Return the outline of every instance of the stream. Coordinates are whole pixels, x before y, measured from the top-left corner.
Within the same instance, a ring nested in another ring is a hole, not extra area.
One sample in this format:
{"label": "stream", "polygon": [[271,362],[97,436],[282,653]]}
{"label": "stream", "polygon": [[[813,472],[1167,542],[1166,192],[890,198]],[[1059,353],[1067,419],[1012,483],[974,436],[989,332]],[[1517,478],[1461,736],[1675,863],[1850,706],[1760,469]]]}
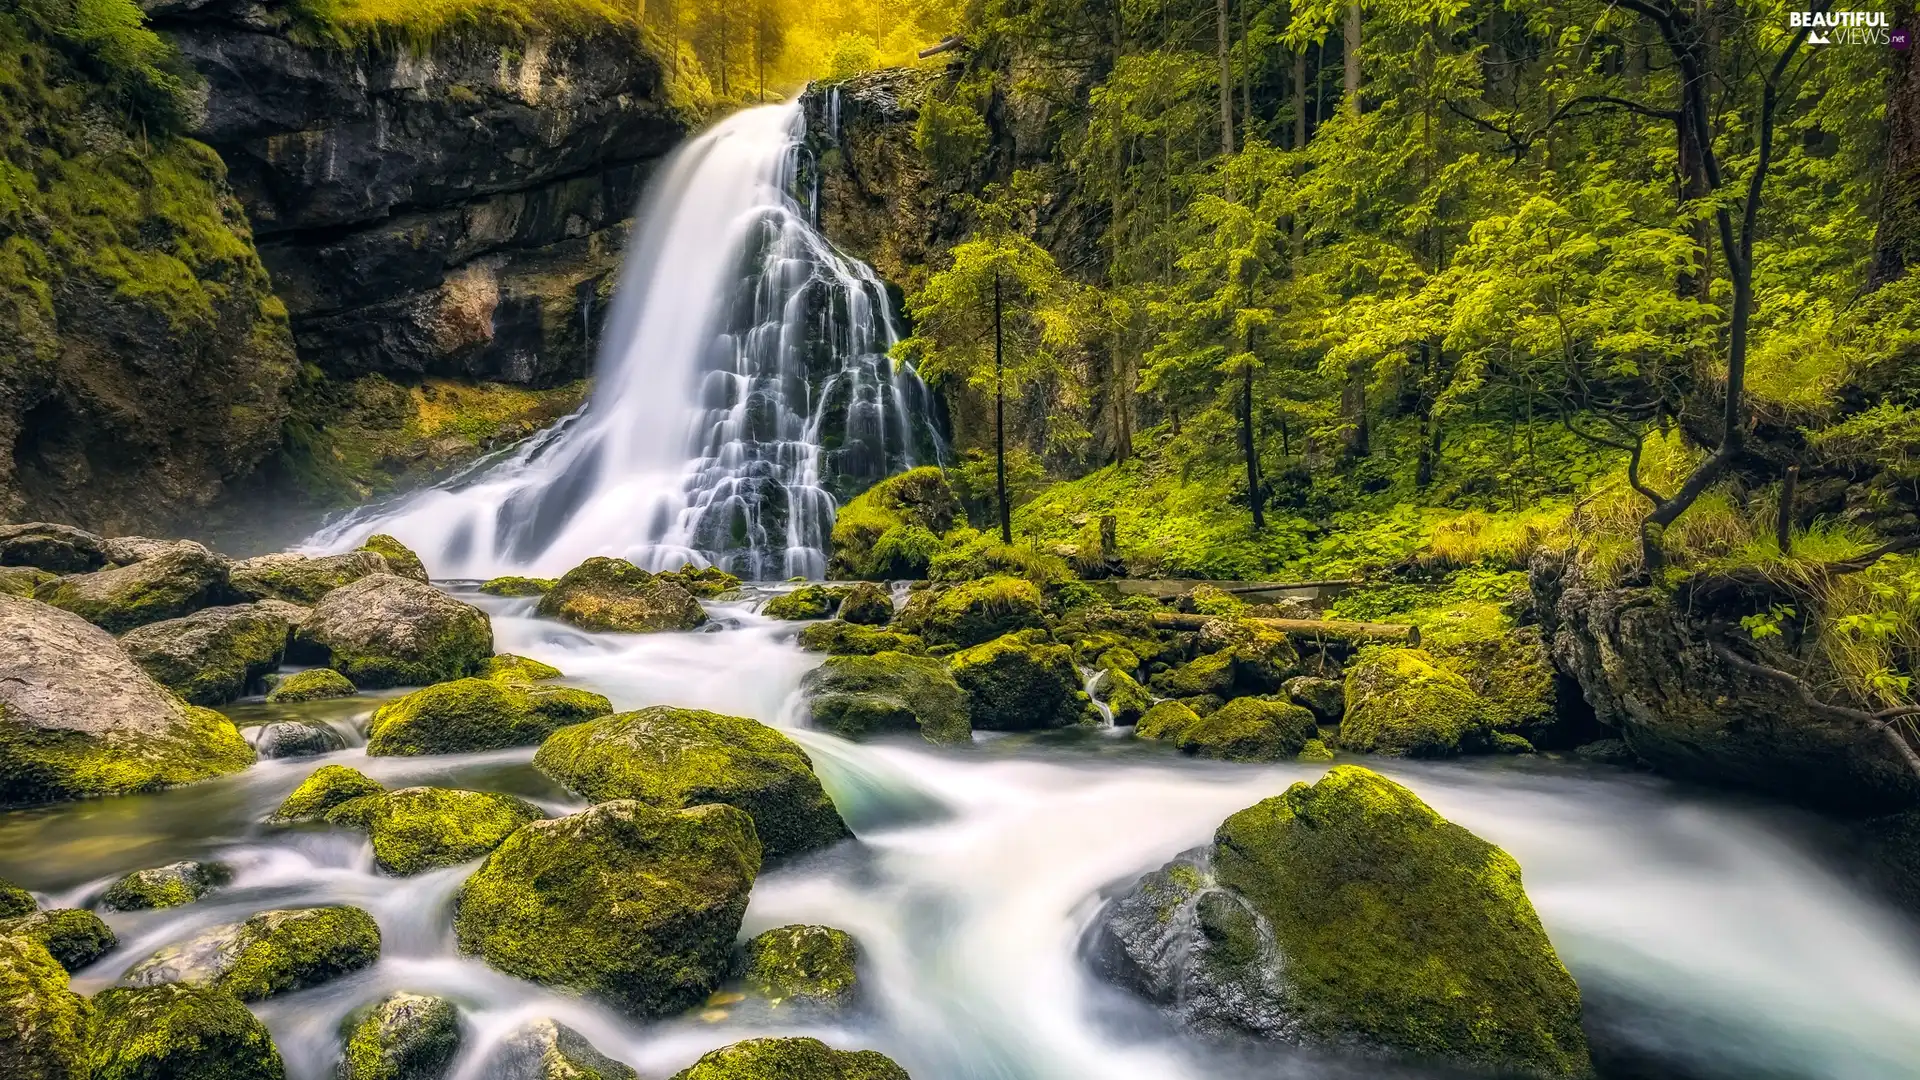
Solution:
{"label": "stream", "polygon": [[[1091,979],[1079,958],[1079,941],[1106,890],[1205,840],[1225,815],[1325,771],[1323,764],[1239,765],[1196,761],[1109,730],[979,738],[971,747],[936,748],[916,740],[856,744],[800,726],[794,709],[799,678],[820,659],[792,644],[797,625],[761,619],[748,604],[710,604],[717,631],[598,636],[530,616],[531,603],[454,590],[493,614],[497,648],[547,661],[625,710],[663,702],[751,716],[784,729],[805,747],[857,839],[762,874],[742,934],[798,921],[843,927],[862,944],[864,1005],[840,1026],[823,1027],[745,1002],[647,1025],[492,971],[454,949],[450,901],[477,862],[398,880],[376,874],[364,835],[325,828],[274,829],[261,822],[290,790],[322,763],[346,763],[387,784],[431,784],[514,792],[559,815],[585,805],[531,768],[533,748],[471,755],[369,759],[358,745],[330,755],[262,762],[238,775],[159,794],[68,804],[0,816],[0,876],[20,881],[51,906],[84,906],[119,874],[183,858],[220,858],[237,870],[234,882],[198,903],[159,912],[105,913],[122,945],[73,979],[90,994],[160,947],[265,908],[345,903],[368,909],[383,929],[383,958],[362,973],[259,1004],[295,1080],[332,1077],[343,1016],[397,988],[447,995],[463,1005],[464,1043],[452,1077],[480,1080],[493,1042],[526,1020],[551,1015],[650,1077],[666,1077],[707,1050],[750,1035],[804,1033],[889,1054],[919,1080],[1049,1080],[1452,1075],[1330,1061],[1283,1050],[1228,1057],[1176,1035],[1154,1011]],[[1877,1079],[1920,1073],[1920,944],[1906,924],[1830,872],[1818,858],[1821,825],[1792,813],[1688,789],[1642,774],[1541,759],[1482,759],[1432,763],[1373,760],[1448,817],[1513,853],[1555,946],[1584,989],[1589,1032],[1611,1076]],[[378,700],[362,698],[274,707],[255,699],[227,707],[241,725],[298,714],[357,728]]]}

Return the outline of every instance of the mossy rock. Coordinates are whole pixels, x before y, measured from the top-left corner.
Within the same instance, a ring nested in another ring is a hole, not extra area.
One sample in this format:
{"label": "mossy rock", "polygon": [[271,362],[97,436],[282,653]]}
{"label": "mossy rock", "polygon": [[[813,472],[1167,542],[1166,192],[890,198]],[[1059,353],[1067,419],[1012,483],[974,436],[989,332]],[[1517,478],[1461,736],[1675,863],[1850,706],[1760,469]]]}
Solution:
{"label": "mossy rock", "polygon": [[1199,656],[1179,666],[1156,674],[1150,681],[1155,691],[1169,697],[1182,698],[1204,696],[1227,697],[1233,693],[1236,677],[1232,656],[1224,651]]}
{"label": "mossy rock", "polygon": [[370,836],[377,865],[386,872],[403,876],[473,860],[491,851],[521,826],[546,816],[536,805],[511,795],[431,787],[412,787],[353,799],[332,807],[323,818],[330,824],[365,830]]}
{"label": "mossy rock", "polygon": [[59,575],[33,567],[0,566],[0,594],[26,598],[31,598],[40,587],[57,579]]}
{"label": "mossy rock", "polygon": [[377,534],[368,538],[360,550],[370,551],[382,556],[389,572],[427,584],[430,578],[419,556],[396,538],[385,534]]}
{"label": "mossy rock", "polygon": [[917,636],[838,620],[810,624],[801,630],[797,640],[802,649],[836,655],[871,655],[882,652],[924,653],[924,645]]}
{"label": "mossy rock", "polygon": [[1591,1076],[1578,988],[1556,955],[1522,887],[1520,868],[1507,853],[1440,817],[1410,790],[1364,768],[1336,765],[1316,785],[1299,784],[1227,819],[1216,834],[1210,860],[1219,884],[1246,899],[1269,927],[1281,960],[1285,1008],[1310,1039],[1336,1045],[1355,1040],[1419,1058],[1554,1077]]}
{"label": "mossy rock", "polygon": [[39,942],[26,937],[0,936],[0,1076],[21,1080],[89,1080],[93,1009],[87,999],[69,990],[69,974]]}
{"label": "mossy rock", "polygon": [[831,578],[883,580],[925,577],[931,556],[941,549],[940,536],[951,529],[960,506],[940,468],[927,465],[883,480],[849,501],[836,512],[830,542],[828,573]]}
{"label": "mossy rock", "polygon": [[118,945],[118,939],[110,927],[93,912],[77,909],[47,909],[0,921],[0,935],[35,940],[69,972],[77,971],[91,964]]}
{"label": "mossy rock", "polygon": [[674,570],[655,575],[657,579],[673,582],[696,598],[713,598],[739,589],[743,583],[737,576],[713,566],[696,569],[690,565],[684,565]]}
{"label": "mossy rock", "polygon": [[152,677],[195,705],[218,705],[235,700],[279,665],[286,651],[293,625],[280,609],[288,605],[273,602],[207,608],[183,617],[146,624],[121,636],[121,645]]}
{"label": "mossy rock", "polygon": [[1322,740],[1318,738],[1314,738],[1307,741],[1296,756],[1296,760],[1306,763],[1332,762],[1336,756],[1333,750]]}
{"label": "mossy rock", "polygon": [[483,611],[446,595],[431,586],[387,573],[362,578],[327,594],[298,633],[298,641],[326,651],[330,665],[362,689],[431,684],[472,675],[482,669],[494,652],[490,620]]}
{"label": "mossy rock", "polygon": [[348,905],[260,912],[243,921],[214,927],[183,943],[163,949],[126,973],[125,981],[138,987],[180,983],[221,989],[247,1002],[314,986],[373,965],[379,957],[382,939],[377,924],[365,911]]}
{"label": "mossy rock", "polygon": [[9,881],[0,878],[0,919],[10,918],[31,913],[38,910],[38,903],[31,892]]}
{"label": "mossy rock", "polygon": [[1182,700],[1163,700],[1155,704],[1143,714],[1136,726],[1135,735],[1139,738],[1177,743],[1183,738],[1186,731],[1199,723],[1200,715]]}
{"label": "mossy rock", "polygon": [[185,985],[115,987],[103,991],[92,1000],[96,1012],[89,1052],[92,1080],[284,1080],[284,1066],[267,1028],[236,996],[220,989]]}
{"label": "mossy rock", "polygon": [[536,685],[491,678],[466,678],[427,687],[385,704],[375,711],[368,725],[367,753],[374,756],[461,753],[539,744],[559,728],[612,713],[612,704],[604,696],[568,687]]}
{"label": "mossy rock", "polygon": [[918,635],[929,643],[965,647],[987,642],[1014,631],[1044,627],[1044,610],[1041,592],[1033,582],[1020,578],[1001,576],[972,581],[948,587],[916,590],[894,621],[896,629]]}
{"label": "mossy rock", "polygon": [[840,591],[821,585],[806,585],[774,596],[760,609],[760,614],[768,618],[792,621],[826,619],[833,615],[841,599]]}
{"label": "mossy rock", "polygon": [[1340,723],[1345,711],[1344,686],[1340,680],[1308,676],[1297,676],[1286,680],[1282,687],[1283,693],[1294,703],[1310,710],[1318,723],[1333,725]]}
{"label": "mossy rock", "polygon": [[794,924],[766,931],[749,940],[744,947],[744,980],[748,990],[779,1003],[791,1002],[817,1008],[838,1009],[852,1004],[858,996],[858,948],[852,936],[836,928]]}
{"label": "mossy rock", "polygon": [[966,696],[968,713],[973,730],[1018,731],[1069,726],[1085,719],[1079,675],[1067,646],[1029,642],[1018,635],[1010,635],[955,653],[948,664],[953,677]]}
{"label": "mossy rock", "polygon": [[458,1009],[451,999],[398,991],[373,1004],[354,1010],[341,1025],[345,1049],[336,1073],[337,1080],[441,1080],[458,1052],[461,1040]]}
{"label": "mossy rock", "polygon": [[541,597],[551,591],[557,583],[557,579],[532,578],[521,576],[503,576],[487,580],[479,587],[481,592],[494,596],[514,598]]}
{"label": "mossy rock", "polygon": [[694,1065],[676,1075],[672,1080],[910,1080],[908,1073],[890,1059],[874,1050],[840,1051],[814,1038],[756,1038],[738,1042],[705,1054]]}
{"label": "mossy rock", "polygon": [[1109,708],[1116,726],[1131,726],[1137,724],[1155,702],[1153,696],[1122,667],[1103,667],[1095,688],[1100,698]]}
{"label": "mossy rock", "polygon": [[683,810],[660,810],[630,799],[604,803],[567,817],[533,822],[511,835],[466,882],[456,900],[455,929],[460,948],[508,974],[542,984],[583,993],[637,1016],[669,1016],[703,1002],[718,986],[727,969],[751,887],[759,871],[762,853],[751,816],[730,805],[706,804]]}
{"label": "mossy rock", "polygon": [[1570,748],[1573,740],[1560,729],[1557,682],[1551,660],[1536,627],[1527,627],[1496,637],[1430,644],[1427,648],[1441,666],[1461,676],[1480,698],[1487,725],[1495,732],[1510,733],[1558,749]]}
{"label": "mossy rock", "polygon": [[188,615],[198,609],[221,602],[228,594],[229,562],[198,543],[180,540],[165,553],[128,566],[66,576],[41,585],[34,594],[38,600],[72,612],[113,633],[122,633],[146,624]]}
{"label": "mossy rock", "polygon": [[242,735],[263,761],[326,754],[344,749],[347,745],[345,737],[330,725],[315,720],[283,720],[243,728]]}
{"label": "mossy rock", "polygon": [[931,743],[961,743],[970,741],[972,731],[965,695],[942,661],[883,651],[870,656],[834,656],[802,678],[802,688],[813,725],[849,739],[894,732],[917,732]]}
{"label": "mossy rock", "polygon": [[859,582],[845,590],[837,612],[839,618],[849,623],[873,626],[886,625],[895,613],[892,598],[888,591],[871,582]]}
{"label": "mossy rock", "polygon": [[366,549],[334,555],[314,557],[293,553],[274,553],[233,563],[228,579],[231,589],[249,600],[274,599],[309,606],[316,605],[335,590],[371,576],[392,573],[392,569],[381,554]]}
{"label": "mossy rock", "polygon": [[1251,697],[1234,699],[1213,712],[1200,716],[1179,703],[1163,702],[1148,711],[1135,732],[1139,737],[1171,742],[1185,754],[1230,761],[1275,761],[1294,758],[1318,732],[1311,712],[1291,703]]}
{"label": "mossy rock", "polygon": [[57,575],[87,573],[101,568],[108,562],[102,537],[70,525],[45,522],[31,522],[20,524],[0,525],[0,566],[32,568]]}
{"label": "mossy rock", "polygon": [[108,910],[120,912],[169,908],[195,902],[213,890],[231,881],[232,872],[225,864],[194,861],[183,861],[133,872],[115,881],[101,896],[100,905]]}
{"label": "mossy rock", "polygon": [[286,823],[319,819],[336,806],[351,800],[384,792],[382,785],[356,770],[344,765],[326,765],[315,771],[285,799],[269,818],[273,822]]}
{"label": "mossy rock", "polygon": [[544,663],[514,654],[498,654],[488,659],[480,673],[480,677],[509,682],[537,682],[563,677],[560,670]]}
{"label": "mossy rock", "polygon": [[539,1019],[523,1025],[502,1039],[497,1050],[486,1062],[486,1080],[639,1080],[639,1075],[633,1069],[603,1055],[581,1034],[550,1019]]}
{"label": "mossy rock", "polygon": [[534,765],[570,789],[595,801],[634,800],[665,810],[718,802],[737,807],[751,815],[766,859],[782,858],[829,846],[852,835],[820,783],[805,752],[787,736],[753,719],[669,706],[655,706],[571,726],[553,733],[535,754]]}
{"label": "mossy rock", "polygon": [[352,696],[358,692],[353,683],[345,676],[329,668],[314,668],[291,674],[276,683],[266,696],[268,703],[296,703]]}
{"label": "mossy rock", "polygon": [[595,556],[567,573],[538,601],[537,613],[594,632],[648,632],[692,630],[708,621],[695,597],[669,576],[652,574],[625,560]]}
{"label": "mossy rock", "polygon": [[1149,682],[1158,693],[1170,697],[1212,696],[1227,699],[1239,696],[1273,693],[1298,672],[1299,654],[1285,635],[1253,620],[1221,619],[1209,620],[1195,639],[1201,655],[1154,676]]}
{"label": "mossy rock", "polygon": [[1424,650],[1398,647],[1369,649],[1347,669],[1344,690],[1346,709],[1339,736],[1340,747],[1351,751],[1421,757],[1446,756],[1483,741],[1488,728],[1482,700],[1462,677],[1442,667]]}

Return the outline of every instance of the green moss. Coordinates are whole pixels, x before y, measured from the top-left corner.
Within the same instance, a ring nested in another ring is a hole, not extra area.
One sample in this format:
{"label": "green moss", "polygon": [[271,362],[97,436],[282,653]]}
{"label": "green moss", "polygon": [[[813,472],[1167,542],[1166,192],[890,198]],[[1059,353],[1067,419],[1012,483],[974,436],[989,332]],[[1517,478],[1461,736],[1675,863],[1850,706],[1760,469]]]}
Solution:
{"label": "green moss", "polygon": [[1342,719],[1345,709],[1344,687],[1340,681],[1312,676],[1298,676],[1285,681],[1282,688],[1287,697],[1295,703],[1309,709],[1320,723],[1337,724]]}
{"label": "green moss", "polygon": [[252,599],[273,599],[309,606],[317,604],[332,592],[371,575],[386,572],[388,568],[379,554],[365,549],[336,555],[313,557],[289,553],[277,553],[244,560],[233,565],[229,579],[233,589]]}
{"label": "green moss", "polygon": [[269,820],[277,822],[292,822],[318,819],[335,807],[350,800],[382,793],[385,789],[377,782],[354,769],[341,765],[326,765],[317,770],[298,786],[276,809]]}
{"label": "green moss", "polygon": [[35,940],[68,971],[76,971],[89,965],[116,946],[119,941],[112,930],[93,912],[76,909],[51,909],[37,911],[0,922],[0,935]]}
{"label": "green moss", "polygon": [[731,805],[707,804],[684,810],[659,810],[629,799],[601,804],[569,817],[532,823],[510,836],[465,883],[456,901],[455,931],[461,948],[514,977],[587,994],[638,1016],[671,1015],[706,1000],[728,968],[734,942],[762,856],[751,816]]}
{"label": "green moss", "polygon": [[1347,750],[1411,756],[1441,756],[1454,753],[1484,736],[1487,727],[1483,702],[1462,677],[1438,665],[1430,654],[1417,648],[1369,648],[1347,671],[1345,685],[1346,712],[1339,734],[1340,745]]}
{"label": "green moss", "polygon": [[706,615],[692,595],[666,575],[653,575],[625,560],[593,557],[567,573],[538,602],[537,613],[595,632],[650,632],[693,629],[706,622]]}
{"label": "green moss", "polygon": [[1530,754],[1535,752],[1535,746],[1524,737],[1506,732],[1495,732],[1490,739],[1491,748],[1497,753],[1514,754]]}
{"label": "green moss", "polygon": [[819,585],[805,585],[793,590],[774,596],[761,609],[760,613],[769,618],[785,620],[808,620],[829,618],[838,606],[841,596],[840,591]]}
{"label": "green moss", "polygon": [[839,1051],[813,1038],[759,1038],[741,1041],[706,1054],[692,1066],[676,1075],[672,1080],[909,1080],[908,1074],[890,1059],[875,1051]]}
{"label": "green moss", "polygon": [[31,892],[8,881],[0,878],[0,919],[10,918],[31,913],[39,907]]}
{"label": "green moss", "polygon": [[829,577],[845,579],[890,580],[925,576],[928,561],[939,546],[938,536],[950,530],[959,506],[940,468],[928,466],[911,470],[879,482],[838,509],[830,542]]}
{"label": "green moss", "polygon": [[1013,731],[1068,726],[1087,719],[1079,677],[1067,646],[1028,642],[1018,635],[1009,635],[956,653],[949,660],[954,680],[966,694],[968,712],[973,729]]}
{"label": "green moss", "polygon": [[993,577],[944,588],[914,591],[893,624],[900,630],[922,636],[928,643],[963,646],[975,645],[1017,630],[1042,627],[1045,623],[1040,589],[1030,581],[1009,577]]}
{"label": "green moss", "polygon": [[373,965],[379,957],[381,942],[379,927],[366,912],[350,906],[262,911],[241,923],[218,926],[185,943],[163,950],[126,973],[127,981],[136,985],[183,983],[221,989],[247,1002],[310,987]]}
{"label": "green moss", "polygon": [[[368,636],[349,641],[336,634],[318,642],[329,650],[330,665],[362,689],[431,684],[470,675],[481,668],[494,651],[489,617],[469,605],[459,604],[419,615],[402,625],[389,625]],[[432,588],[411,583],[422,589]]]}
{"label": "green moss", "polygon": [[814,773],[807,754],[787,736],[755,720],[698,710],[654,706],[557,730],[537,751],[533,764],[570,789],[596,801],[633,800],[666,810],[715,802],[735,806],[750,814],[767,859],[781,858],[828,846],[851,835]]}
{"label": "green moss", "polygon": [[89,1049],[91,1080],[284,1080],[284,1067],[267,1028],[232,994],[218,989],[181,985],[167,985],[143,988],[114,987],[101,992],[95,997],[96,1020]]}
{"label": "green moss", "polygon": [[894,610],[891,595],[879,586],[869,582],[862,582],[845,589],[837,613],[839,618],[849,623],[873,626],[883,626],[893,618]]}
{"label": "green moss", "polygon": [[485,855],[521,826],[545,816],[537,806],[511,795],[428,787],[414,787],[360,797],[333,807],[324,817],[327,822],[368,831],[377,864],[383,871],[403,876],[461,863]]}
{"label": "green moss", "polygon": [[225,589],[227,574],[225,562],[197,544],[185,544],[174,550],[127,566],[58,578],[37,588],[33,598],[74,613],[117,635],[147,624],[186,616],[215,601]]}
{"label": "green moss", "polygon": [[231,872],[224,864],[183,861],[160,867],[131,872],[114,882],[101,896],[100,904],[109,910],[128,911],[169,908],[193,902],[231,880]]}
{"label": "green moss", "polygon": [[1149,717],[1170,704],[1174,706],[1150,725],[1144,717],[1136,735],[1172,742],[1186,754],[1232,761],[1273,761],[1289,759],[1300,753],[1317,732],[1311,712],[1291,703],[1248,697],[1235,699],[1202,717],[1189,711],[1185,717],[1173,710],[1185,707],[1163,702],[1147,712]]}
{"label": "green moss", "polygon": [[352,682],[343,675],[329,668],[314,668],[292,674],[279,681],[266,696],[267,703],[294,703],[351,696],[358,692]]}
{"label": "green moss", "polygon": [[509,682],[536,682],[563,677],[560,670],[538,661],[512,654],[497,654],[489,659],[479,674],[483,678]]}
{"label": "green moss", "polygon": [[833,655],[870,655],[881,652],[921,653],[925,650],[920,639],[915,635],[879,629],[838,620],[813,623],[802,629],[797,640],[801,648]]}
{"label": "green moss", "polygon": [[1232,694],[1237,679],[1232,655],[1223,651],[1201,655],[1180,666],[1160,673],[1152,679],[1153,688],[1162,694],[1174,697],[1193,697],[1207,695],[1223,698]]}
{"label": "green moss", "polygon": [[24,1080],[89,1080],[88,1052],[94,1011],[86,999],[68,989],[68,972],[36,941],[22,937],[0,936],[0,1072]]}
{"label": "green moss", "polygon": [[[1154,697],[1124,669],[1117,666],[1104,668],[1104,702],[1111,710],[1115,725],[1124,726],[1136,724],[1154,704]],[[1120,653],[1126,650],[1113,650]]]}
{"label": "green moss", "polygon": [[852,936],[841,930],[825,926],[789,925],[763,932],[746,942],[744,980],[750,991],[778,1002],[791,1002],[839,1009],[852,1003],[858,993],[858,949]]}
{"label": "green moss", "polygon": [[503,576],[487,580],[480,587],[481,591],[490,595],[505,597],[532,597],[545,596],[557,583],[557,579],[532,578],[519,576]]}
{"label": "green moss", "polygon": [[79,732],[0,723],[0,803],[36,803],[155,791],[242,770],[254,764],[255,754],[229,718],[211,709],[184,705],[181,716],[162,736],[125,734],[96,739]]}
{"label": "green moss", "polygon": [[1184,739],[1186,732],[1199,723],[1201,717],[1188,705],[1178,700],[1163,700],[1153,705],[1140,719],[1135,730],[1136,737],[1178,744]]}
{"label": "green moss", "polygon": [[1591,1075],[1576,985],[1557,957],[1521,885],[1520,869],[1510,856],[1436,814],[1407,789],[1363,768],[1335,766],[1315,785],[1302,784],[1226,819],[1216,834],[1211,865],[1219,882],[1246,897],[1267,921],[1282,957],[1288,1007],[1310,1036],[1332,1042],[1355,1036],[1422,1058],[1463,1061],[1480,1067],[1570,1077]]}
{"label": "green moss", "polygon": [[368,538],[361,548],[378,554],[384,558],[390,571],[398,575],[422,582],[429,582],[429,576],[419,556],[394,537],[384,534],[377,534]]}
{"label": "green moss", "polygon": [[832,657],[805,677],[802,683],[813,725],[850,739],[891,732],[918,732],[931,743],[970,742],[972,729],[965,696],[943,662],[884,650],[870,656],[852,655]]}
{"label": "green moss", "polygon": [[0,595],[8,595],[26,598],[32,598],[39,587],[49,582],[56,580],[59,575],[32,566],[0,566]]}
{"label": "green moss", "polygon": [[970,530],[957,530],[948,536],[943,549],[929,561],[928,578],[941,582],[961,582],[993,576],[1017,577],[1044,586],[1056,586],[1070,581],[1074,575],[1064,559],[1021,544],[1004,544],[994,533],[976,533]]}
{"label": "green moss", "polygon": [[285,616],[260,605],[209,608],[186,616],[141,626],[121,636],[121,643],[131,657],[156,680],[195,705],[218,705],[234,700],[279,664],[286,650],[291,628]]}
{"label": "green moss", "polygon": [[655,575],[657,579],[674,583],[697,598],[711,598],[739,589],[742,583],[738,577],[713,566],[697,569],[689,565]]}
{"label": "green moss", "polygon": [[1335,753],[1320,738],[1314,738],[1307,741],[1296,756],[1296,760],[1305,763],[1329,762],[1335,759]]}
{"label": "green moss", "polygon": [[345,1047],[337,1072],[337,1080],[440,1080],[456,1055],[461,1041],[457,1006],[449,999],[397,991],[375,1003],[356,1010],[343,1021],[341,1033]]}
{"label": "green moss", "polygon": [[1428,640],[1425,646],[1442,666],[1460,675],[1480,697],[1483,714],[1492,730],[1532,737],[1552,736],[1558,721],[1557,692],[1553,667],[1536,627],[1465,641]]}
{"label": "green moss", "polygon": [[367,752],[372,755],[408,755],[468,752],[538,744],[560,727],[613,712],[611,704],[604,696],[567,687],[541,686],[484,678],[468,678],[428,686],[389,703],[376,710],[369,722]]}
{"label": "green moss", "polygon": [[1225,617],[1238,617],[1246,614],[1246,604],[1233,595],[1217,587],[1203,584],[1194,587],[1185,599],[1183,606],[1196,614]]}

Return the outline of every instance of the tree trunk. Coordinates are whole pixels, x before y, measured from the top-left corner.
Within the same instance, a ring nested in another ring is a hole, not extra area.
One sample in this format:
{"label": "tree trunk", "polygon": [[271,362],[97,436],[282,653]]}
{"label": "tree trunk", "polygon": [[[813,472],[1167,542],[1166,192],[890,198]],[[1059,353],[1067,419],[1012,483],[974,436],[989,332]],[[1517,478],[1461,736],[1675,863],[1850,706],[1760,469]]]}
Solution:
{"label": "tree trunk", "polygon": [[994,354],[996,383],[995,392],[995,440],[996,490],[1001,538],[1004,544],[1012,544],[1009,504],[1006,481],[1004,425],[1004,375],[1002,321],[1002,294],[1000,273],[996,270],[994,280]]}
{"label": "tree trunk", "polygon": [[1243,126],[1241,145],[1245,145],[1251,140],[1253,120],[1251,89],[1252,58],[1249,39],[1246,9],[1247,0],[1239,0],[1238,10],[1240,42],[1241,80],[1241,122]]}
{"label": "tree trunk", "polygon": [[1242,389],[1240,407],[1240,440],[1246,468],[1249,501],[1254,532],[1264,530],[1264,516],[1260,486],[1261,482],[1253,418],[1253,365],[1251,357],[1252,340],[1249,332],[1248,341],[1249,358],[1242,365]]}
{"label": "tree trunk", "polygon": [[1217,49],[1219,70],[1219,103],[1222,153],[1231,156],[1234,152],[1234,144],[1231,65],[1229,47],[1229,0],[1216,0]]}
{"label": "tree trunk", "polygon": [[1359,117],[1361,110],[1360,94],[1361,84],[1360,53],[1362,28],[1360,0],[1349,0],[1343,37],[1344,81],[1343,87],[1346,106],[1354,117]]}
{"label": "tree trunk", "polygon": [[1799,473],[1799,465],[1793,465],[1788,468],[1783,479],[1776,521],[1776,532],[1777,548],[1782,557],[1789,555],[1791,550],[1791,534],[1794,517],[1794,504]]}
{"label": "tree trunk", "polygon": [[1294,96],[1293,143],[1291,149],[1298,150],[1304,147],[1308,137],[1306,76],[1307,78],[1307,59],[1304,48],[1296,51],[1293,57],[1292,74],[1292,83]]}
{"label": "tree trunk", "polygon": [[[1874,253],[1868,281],[1869,288],[1877,288],[1899,277],[1908,266],[1920,261],[1920,66],[1911,47],[1890,52],[1891,77],[1887,111],[1888,137],[1884,187]],[[1913,27],[1915,10],[1913,0],[1899,0],[1894,4],[1890,22],[1893,27]]]}

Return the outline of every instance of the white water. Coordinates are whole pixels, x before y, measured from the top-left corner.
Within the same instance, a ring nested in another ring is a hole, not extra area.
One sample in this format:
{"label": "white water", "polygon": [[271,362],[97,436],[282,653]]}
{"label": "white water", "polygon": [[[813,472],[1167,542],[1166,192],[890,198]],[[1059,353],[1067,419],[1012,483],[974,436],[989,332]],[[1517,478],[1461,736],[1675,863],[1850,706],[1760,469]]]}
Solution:
{"label": "white water", "polygon": [[426,491],[352,513],[308,539],[308,550],[344,550],[378,531],[393,534],[419,552],[440,577],[481,578],[507,573],[559,574],[594,554],[624,557],[653,570],[714,562],[746,578],[820,577],[835,506],[832,490],[850,491],[912,464],[934,444],[923,385],[909,367],[896,371],[886,355],[896,335],[885,289],[868,267],[833,250],[792,195],[803,133],[801,108],[795,103],[739,111],[679,149],[663,164],[637,212],[639,224],[601,339],[590,405],[501,460]]}

